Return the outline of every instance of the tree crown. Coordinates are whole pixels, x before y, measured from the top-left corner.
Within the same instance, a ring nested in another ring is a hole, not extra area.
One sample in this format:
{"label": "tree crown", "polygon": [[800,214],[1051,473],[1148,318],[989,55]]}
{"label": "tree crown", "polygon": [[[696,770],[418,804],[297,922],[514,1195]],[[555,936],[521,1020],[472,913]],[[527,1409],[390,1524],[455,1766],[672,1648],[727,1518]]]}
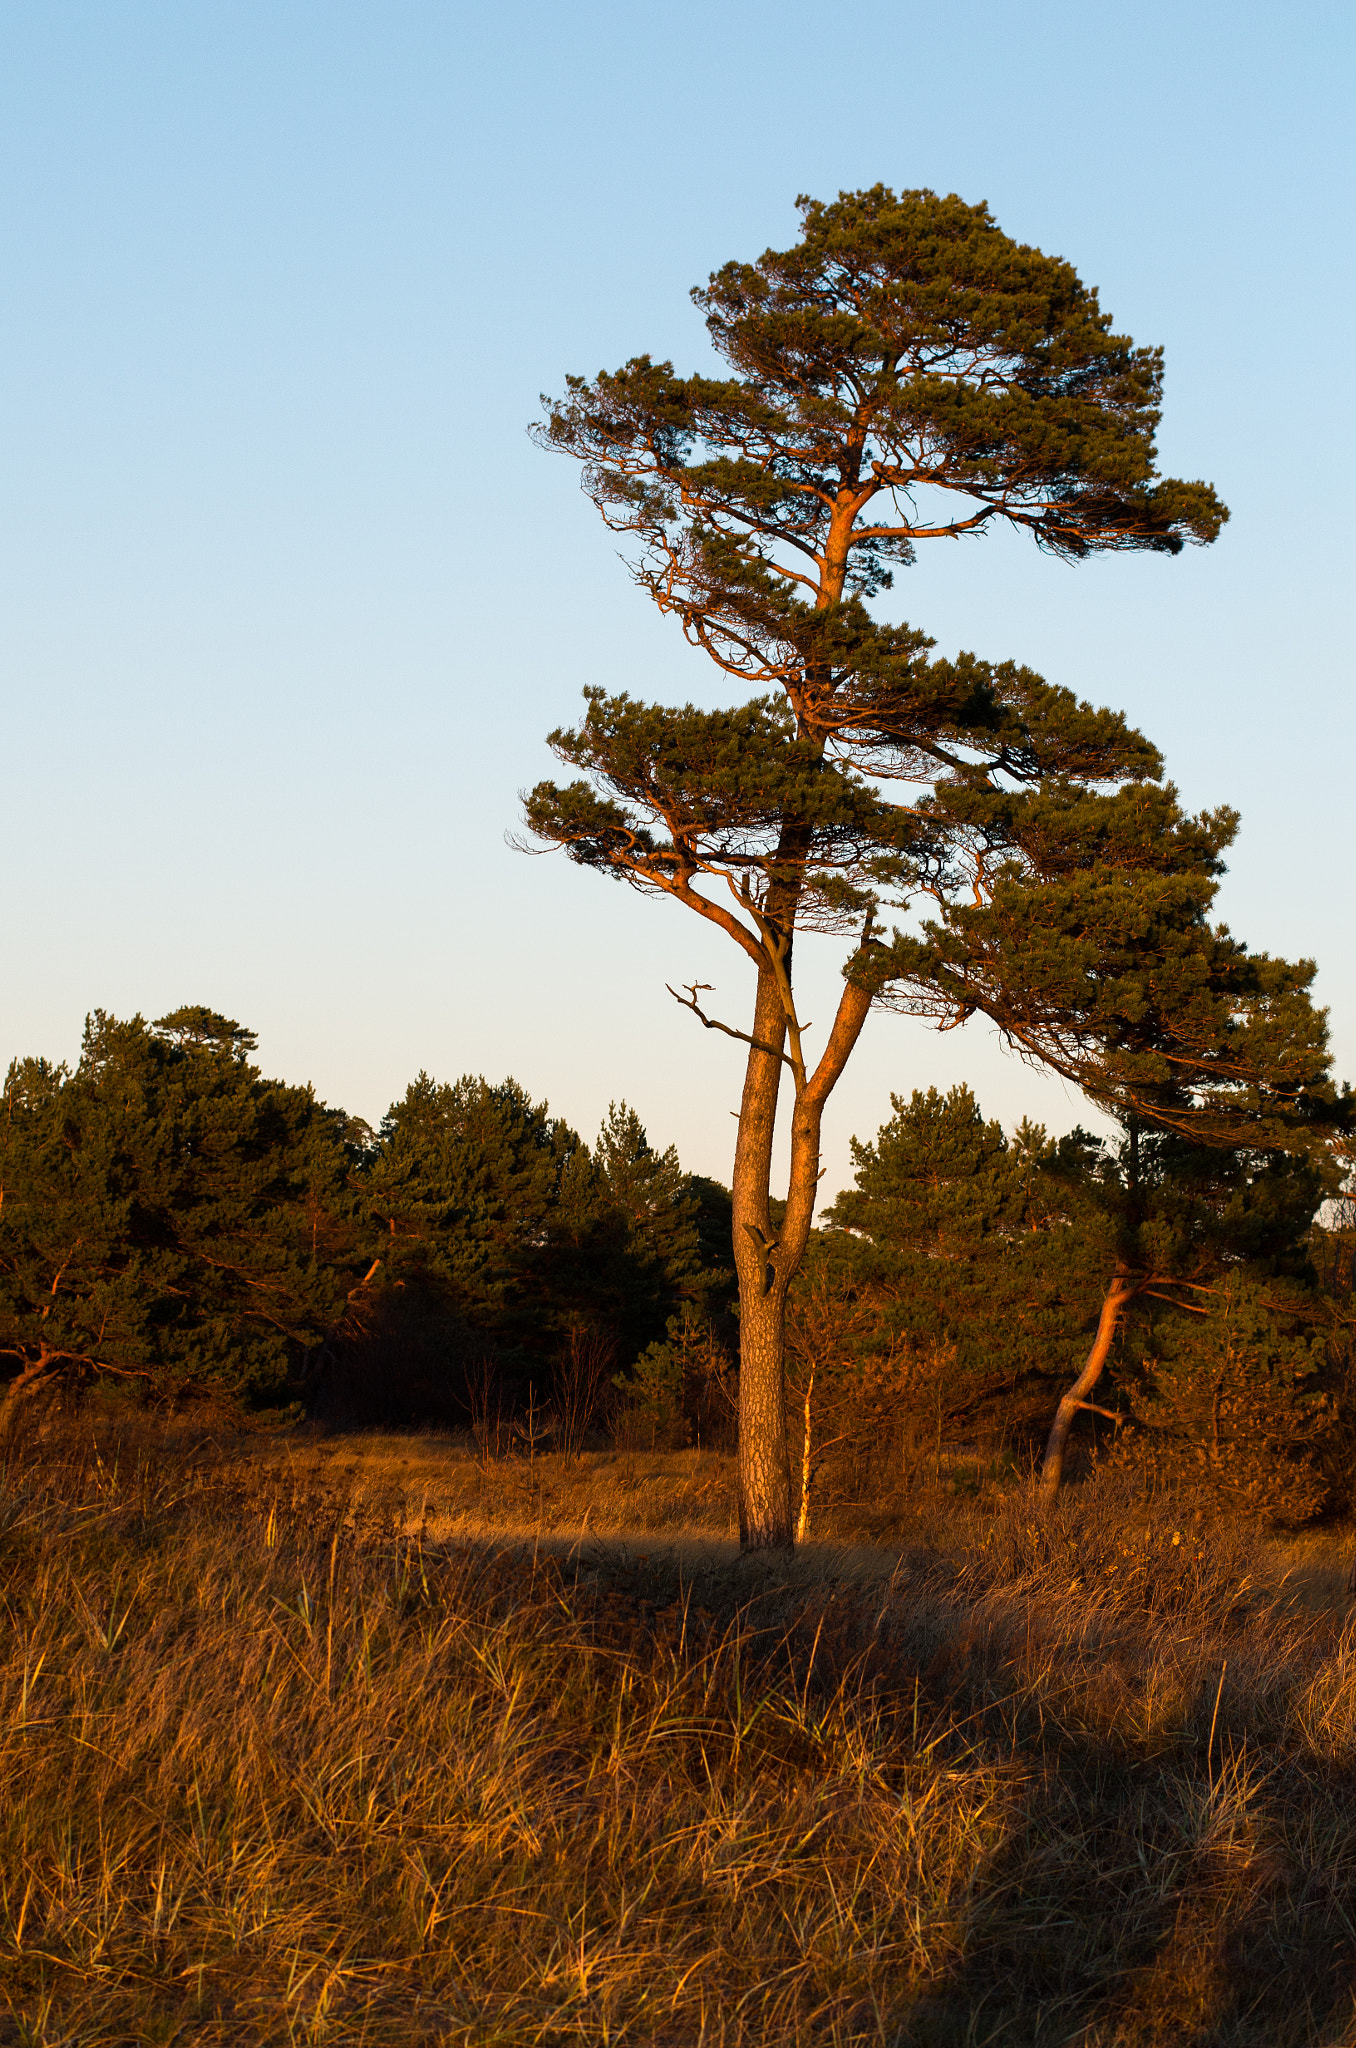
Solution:
{"label": "tree crown", "polygon": [[1123,548],[1176,552],[1188,541],[1213,541],[1228,514],[1208,485],[1157,479],[1154,439],[1163,377],[1161,354],[1110,332],[1110,320],[1068,263],[1008,239],[982,204],[878,186],[824,203],[801,198],[802,238],[794,248],[723,266],[694,297],[732,377],[676,376],[672,365],[641,354],[613,373],[570,378],[562,401],[547,400],[541,440],[583,460],[588,491],[611,525],[637,541],[639,580],[725,668],[791,688],[824,656],[807,615],[880,592],[922,539],[979,532],[995,522],[1029,530],[1042,546],[1072,558]]}

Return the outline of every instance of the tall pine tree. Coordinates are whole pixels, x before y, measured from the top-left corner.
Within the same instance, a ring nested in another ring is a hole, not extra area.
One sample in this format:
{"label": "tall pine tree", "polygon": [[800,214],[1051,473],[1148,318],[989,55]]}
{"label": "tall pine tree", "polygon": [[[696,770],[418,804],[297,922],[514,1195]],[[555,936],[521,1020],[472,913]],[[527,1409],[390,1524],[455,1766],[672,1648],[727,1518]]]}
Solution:
{"label": "tall pine tree", "polygon": [[[720,270],[695,297],[728,377],[683,376],[643,355],[590,381],[577,377],[547,414],[543,440],[582,461],[586,487],[610,527],[628,540],[638,583],[722,671],[759,694],[735,710],[669,709],[590,689],[581,726],[551,735],[557,755],[582,776],[530,793],[528,826],[580,863],[681,903],[726,934],[755,970],[749,1028],[710,1015],[694,982],[683,999],[702,1023],[748,1046],[733,1178],[734,1254],[740,1289],[740,1529],[746,1549],[790,1543],[794,1534],[783,1369],[784,1303],[811,1230],[824,1108],[878,996],[952,1020],[984,1006],[947,948],[962,906],[1053,888],[1060,902],[1041,922],[1066,940],[1057,990],[1035,956],[989,961],[986,1000],[1012,1035],[1042,1058],[1061,1051],[1070,1006],[1081,1052],[1106,1024],[1107,1004],[1085,1025],[1063,923],[1090,870],[1108,877],[1100,953],[1199,951],[1231,816],[1184,817],[1152,747],[1122,721],[1010,663],[935,660],[922,633],[881,623],[868,608],[922,541],[1014,527],[1067,559],[1212,541],[1226,514],[1207,485],[1158,479],[1154,458],[1162,357],[1121,337],[1068,264],[1007,239],[982,206],[879,186],[825,204],[803,199],[800,243]],[[795,992],[795,939],[806,931],[850,934],[843,993],[820,1053],[811,1055]],[[779,1082],[792,1081],[791,1164],[786,1210],[774,1226],[769,1184]],[[882,933],[881,905],[933,904],[937,932]],[[1133,1089],[1144,1069],[1124,1060],[1115,1086]],[[1213,982],[1201,1002],[1216,1030]]]}

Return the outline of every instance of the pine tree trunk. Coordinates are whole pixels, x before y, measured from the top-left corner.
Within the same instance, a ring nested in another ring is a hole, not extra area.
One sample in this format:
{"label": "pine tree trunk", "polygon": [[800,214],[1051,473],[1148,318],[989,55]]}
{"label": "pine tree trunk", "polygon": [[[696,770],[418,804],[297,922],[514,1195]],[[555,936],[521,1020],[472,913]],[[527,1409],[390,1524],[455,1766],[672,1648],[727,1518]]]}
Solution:
{"label": "pine tree trunk", "polygon": [[742,1551],[792,1547],[795,1537],[784,1371],[785,1300],[809,1239],[820,1169],[820,1141],[824,1105],[856,1043],[870,1007],[870,994],[850,980],[845,987],[823,1056],[815,1072],[798,1089],[792,1116],[790,1168],[786,1214],[775,1238],[771,1230],[769,1187],[782,1049],[787,1033],[785,1012],[774,972],[766,967],[759,974],[753,1034],[741,1108],[733,1187],[733,1239],[740,1300],[739,1516]]}
{"label": "pine tree trunk", "polygon": [[43,1351],[38,1359],[25,1362],[18,1374],[7,1383],[0,1404],[0,1448],[7,1444],[17,1426],[23,1409],[32,1398],[51,1382],[58,1372],[63,1361],[60,1355]]}
{"label": "pine tree trunk", "polygon": [[776,1285],[766,1296],[741,1302],[739,1454],[739,1515],[741,1551],[791,1547],[795,1540],[783,1362],[785,1290]]}
{"label": "pine tree trunk", "polygon": [[1122,1309],[1137,1291],[1130,1276],[1118,1273],[1113,1279],[1102,1304],[1097,1330],[1088,1358],[1079,1376],[1060,1402],[1048,1440],[1040,1477],[1041,1494],[1047,1502],[1053,1499],[1061,1482],[1065,1451],[1073,1422],[1100,1377],[1106,1363]]}
{"label": "pine tree trunk", "polygon": [[733,1178],[733,1246],[740,1300],[739,1464],[739,1520],[742,1551],[790,1547],[794,1539],[783,1364],[783,1340],[786,1282],[769,1256],[774,1245],[769,1206],[771,1159],[786,1021],[774,974],[767,967],[759,972],[753,1034],[760,1044],[749,1049]]}

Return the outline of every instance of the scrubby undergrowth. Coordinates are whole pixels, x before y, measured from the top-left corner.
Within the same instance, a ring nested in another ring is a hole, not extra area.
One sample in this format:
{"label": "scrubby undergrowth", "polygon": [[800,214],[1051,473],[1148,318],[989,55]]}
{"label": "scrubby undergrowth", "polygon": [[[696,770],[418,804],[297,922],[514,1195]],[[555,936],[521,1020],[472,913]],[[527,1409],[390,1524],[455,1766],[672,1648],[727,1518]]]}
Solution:
{"label": "scrubby undergrowth", "polygon": [[656,1541],[442,1536],[405,1486],[390,1439],[369,1468],[348,1449],[114,1442],[74,1423],[12,1457],[0,1499],[4,1602],[0,1895],[5,2038],[18,2042],[655,2043],[1299,2043],[1355,2041],[1356,1643],[1341,1610],[1270,1585],[1273,1560],[1235,1532],[1199,1530],[1099,1479],[1041,1518],[1018,1482],[986,1505],[942,1499],[890,1553],[818,1545],[790,1566],[740,1564],[716,1541],[674,1552]]}

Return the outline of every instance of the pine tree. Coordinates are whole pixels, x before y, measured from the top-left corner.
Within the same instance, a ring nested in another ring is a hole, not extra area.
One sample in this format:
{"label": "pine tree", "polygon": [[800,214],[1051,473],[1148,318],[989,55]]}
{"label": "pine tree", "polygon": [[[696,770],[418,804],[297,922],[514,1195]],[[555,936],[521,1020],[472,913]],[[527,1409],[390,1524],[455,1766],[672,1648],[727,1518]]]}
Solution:
{"label": "pine tree", "polygon": [[1277,1289],[1244,1269],[1227,1273],[1202,1313],[1159,1316],[1148,1333],[1142,1365],[1129,1386],[1129,1408],[1137,1427],[1120,1454],[1153,1482],[1203,1495],[1226,1509],[1292,1524],[1309,1519],[1323,1503],[1327,1488],[1311,1456],[1334,1419],[1325,1395],[1326,1335],[1310,1303],[1293,1289]]}
{"label": "pine tree", "polygon": [[840,1194],[825,1219],[843,1228],[867,1232],[873,1240],[945,1260],[1009,1231],[1025,1218],[1026,1180],[999,1123],[985,1120],[970,1089],[962,1083],[943,1095],[935,1088],[890,1098],[894,1114],[869,1144],[851,1140],[856,1186]]}
{"label": "pine tree", "polygon": [[511,1408],[514,1382],[526,1376],[539,1388],[569,1375],[585,1340],[627,1364],[661,1332],[684,1292],[701,1293],[699,1203],[673,1148],[658,1154],[629,1106],[613,1104],[594,1148],[511,1079],[495,1085],[472,1075],[441,1085],[422,1073],[385,1117],[362,1183],[367,1203],[380,1228],[372,1248],[382,1261],[376,1313],[380,1342],[368,1347],[383,1371],[407,1382],[415,1353],[423,1362],[399,1398],[455,1413],[469,1397],[462,1380],[489,1372],[500,1382],[497,1395]]}
{"label": "pine tree", "polygon": [[614,1382],[623,1400],[618,1420],[625,1437],[638,1432],[651,1449],[695,1441],[698,1446],[716,1447],[725,1434],[734,1408],[730,1391],[734,1363],[723,1342],[717,1322],[699,1303],[686,1299],[668,1319],[664,1337],[651,1342],[626,1375],[617,1375]]}
{"label": "pine tree", "polygon": [[497,1345],[542,1347],[568,1313],[582,1246],[597,1215],[595,1177],[587,1146],[575,1132],[510,1078],[496,1085],[472,1075],[441,1085],[422,1072],[385,1116],[362,1184],[369,1208],[379,1223],[384,1286],[410,1288],[437,1299],[454,1322],[471,1326]]}
{"label": "pine tree", "polygon": [[652,1148],[640,1118],[624,1103],[611,1105],[593,1150],[599,1213],[598,1247],[591,1257],[596,1287],[612,1291],[611,1320],[622,1359],[629,1362],[662,1331],[682,1296],[701,1290],[698,1203],[673,1145],[660,1154]]}
{"label": "pine tree", "polygon": [[[1310,1226],[1335,1176],[1325,1135],[1350,1112],[1349,1099],[1329,1092],[1306,1099],[1313,1118],[1307,1133],[1287,1128],[1291,1150],[1187,1141],[1175,1130],[1146,1131],[1136,1122],[1086,1163],[1081,1194],[1102,1216],[1099,1237],[1105,1287],[1091,1349],[1076,1379],[1058,1404],[1040,1476],[1047,1498],[1059,1489],[1069,1434],[1080,1410],[1098,1406],[1091,1399],[1127,1318],[1135,1315],[1150,1333],[1141,1339],[1179,1361],[1193,1354],[1191,1327],[1198,1320],[1214,1329],[1223,1299],[1240,1286],[1251,1300],[1259,1284],[1270,1291],[1278,1312],[1313,1323],[1313,1273],[1309,1256]],[[1284,1305],[1274,1299],[1278,1290],[1291,1296]],[[1295,1436],[1305,1434],[1296,1410]]]}
{"label": "pine tree", "polygon": [[192,1383],[236,1391],[278,1389],[299,1357],[339,1326],[362,1283],[357,1225],[348,1183],[357,1137],[348,1119],[317,1101],[312,1091],[265,1080],[251,1061],[255,1037],[230,1020],[199,1007],[177,1011],[154,1026],[93,1012],[75,1072],[35,1059],[17,1061],[7,1074],[0,1131],[0,1351],[20,1367],[8,1390],[7,1410],[58,1375],[105,1373],[160,1387]]}
{"label": "pine tree", "polygon": [[[1042,1400],[1048,1379],[1067,1370],[1086,1318],[1088,1294],[1107,1257],[1107,1232],[1081,1186],[1091,1143],[1081,1131],[1053,1144],[1040,1127],[1025,1122],[1010,1142],[996,1122],[985,1120],[971,1091],[962,1084],[943,1095],[934,1089],[892,1099],[894,1114],[869,1145],[854,1140],[855,1184],[830,1207],[791,1303],[798,1350],[806,1351],[804,1325],[811,1316],[833,1337],[832,1294],[851,1342],[839,1348],[839,1362],[863,1381],[857,1403],[867,1412],[866,1380],[894,1405],[896,1421],[969,1432],[986,1416],[1009,1426],[1021,1401]],[[820,1344],[820,1385],[827,1396],[834,1371],[833,1346]]]}
{"label": "pine tree", "polygon": [[[1183,817],[1154,749],[1122,721],[1010,663],[935,660],[922,633],[880,623],[867,608],[924,540],[1013,526],[1065,558],[1212,541],[1226,514],[1208,486],[1157,479],[1153,465],[1162,358],[1118,335],[1068,264],[1008,240],[981,206],[878,186],[825,204],[803,199],[801,243],[719,271],[695,298],[730,377],[681,376],[645,355],[591,381],[576,377],[548,412],[543,439],[583,462],[586,487],[611,528],[629,540],[638,583],[727,674],[761,693],[733,711],[664,708],[589,689],[583,723],[550,739],[578,780],[537,786],[525,807],[530,831],[582,864],[679,902],[728,935],[756,972],[750,1029],[710,1016],[695,982],[682,998],[702,1023],[748,1046],[733,1182],[734,1255],[740,1290],[740,1529],[746,1549],[789,1543],[794,1534],[783,1372],[784,1303],[811,1231],[824,1109],[876,997],[953,1022],[987,1005],[1016,1040],[1057,1064],[1125,1031],[1121,1013],[1096,982],[1109,960],[1199,953],[1231,814]],[[1036,918],[1060,982],[1031,948],[985,957],[985,986],[968,986],[964,904],[998,905],[1000,939],[1013,890],[1038,898],[1052,888],[1058,902]],[[794,989],[796,935],[850,933],[844,990],[817,1060],[810,1055]],[[774,1226],[769,1183],[779,1081],[792,1080],[791,1174],[785,1213]],[[878,913],[922,898],[937,908],[937,929],[885,936]],[[1193,1032],[1222,1030],[1214,965],[1204,995],[1180,975],[1171,996],[1198,998]],[[1067,920],[1093,898],[1101,915],[1096,948],[1080,961]],[[1111,1092],[1152,1082],[1132,1042]]]}

